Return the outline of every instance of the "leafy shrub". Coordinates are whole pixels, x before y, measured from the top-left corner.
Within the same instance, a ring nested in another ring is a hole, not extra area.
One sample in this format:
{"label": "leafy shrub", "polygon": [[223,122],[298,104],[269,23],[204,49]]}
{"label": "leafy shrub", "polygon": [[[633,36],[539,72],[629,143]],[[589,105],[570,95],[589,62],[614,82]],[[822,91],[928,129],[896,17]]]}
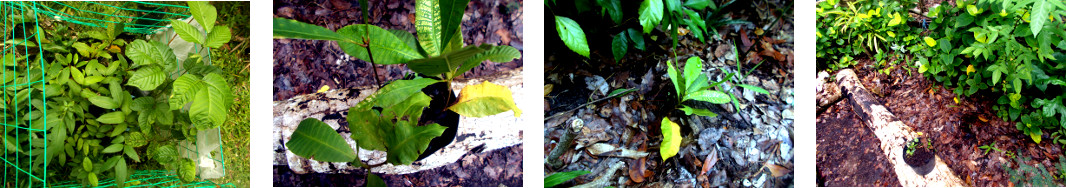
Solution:
{"label": "leafy shrub", "polygon": [[[384,86],[373,94],[349,109],[347,118],[352,137],[362,149],[387,151],[387,162],[393,164],[411,164],[427,147],[431,139],[441,136],[446,127],[436,123],[419,125],[423,109],[430,107],[430,98],[421,90],[433,84],[443,82],[449,85],[447,95],[451,97],[450,84],[452,80],[487,60],[495,62],[508,62],[521,56],[518,50],[510,46],[477,45],[463,46],[460,24],[464,8],[469,0],[418,0],[416,4],[416,22],[417,38],[410,33],[400,30],[386,30],[374,25],[360,24],[346,26],[335,32],[319,26],[281,18],[274,18],[274,37],[337,41],[346,53],[354,57],[379,64],[403,64],[420,75],[410,80],[396,80]],[[362,164],[357,155],[332,128],[316,119],[309,118],[302,121],[286,146],[298,155],[326,162],[350,162]],[[510,110],[518,117],[521,113],[513,101],[510,90],[503,86],[485,82],[463,88],[457,101],[447,105],[447,109],[467,117],[480,117],[497,114]],[[367,11],[364,5],[363,12]]]}
{"label": "leafy shrub", "polygon": [[925,48],[917,43],[919,28],[909,27],[906,23],[911,19],[907,11],[917,2],[912,0],[896,1],[864,0],[850,1],[828,0],[817,3],[817,51],[816,56],[821,63],[828,61],[827,65],[830,70],[835,70],[851,66],[854,60],[862,56],[874,58],[879,63],[886,61],[890,51],[900,52],[919,51]]}

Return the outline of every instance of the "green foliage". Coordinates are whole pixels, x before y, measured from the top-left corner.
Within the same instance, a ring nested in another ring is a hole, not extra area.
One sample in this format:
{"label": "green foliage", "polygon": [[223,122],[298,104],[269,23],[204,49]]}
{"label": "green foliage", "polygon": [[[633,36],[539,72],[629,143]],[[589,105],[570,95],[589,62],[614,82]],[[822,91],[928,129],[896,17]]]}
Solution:
{"label": "green foliage", "polygon": [[573,171],[554,173],[544,178],[544,187],[554,187],[561,184],[571,180],[579,176],[584,175],[590,173],[590,171],[581,170],[577,171]]}
{"label": "green foliage", "polygon": [[[697,57],[690,57],[686,63],[683,72],[679,72],[672,62],[668,60],[668,76],[673,84],[678,96],[679,103],[684,101],[691,100],[707,102],[718,104],[728,103],[730,100],[729,95],[719,91],[709,89],[715,86],[708,84],[708,77],[703,73],[702,60]],[[695,108],[687,105],[681,104],[680,109],[688,115],[694,114],[704,116],[716,116],[718,115],[708,110]]]}
{"label": "green foliage", "polygon": [[346,144],[345,140],[330,127],[324,123],[316,119],[308,119],[302,121],[296,130],[292,134],[290,141],[286,143],[286,147],[290,148],[293,153],[302,156],[308,156],[312,159],[325,162],[351,162],[357,157],[354,150]]}
{"label": "green foliage", "polygon": [[880,62],[892,59],[881,53],[894,52],[901,52],[891,55],[897,58],[889,64],[893,64],[904,59],[901,55],[910,51],[919,51],[929,47],[919,45],[918,41],[920,29],[909,26],[905,23],[911,20],[907,11],[913,8],[916,2],[912,0],[898,1],[866,0],[848,1],[829,0],[818,3],[816,12],[817,18],[817,56],[820,66],[824,63],[831,71],[851,66],[856,57],[879,55],[876,60]]}
{"label": "green foliage", "polygon": [[589,49],[584,32],[578,24],[573,20],[569,18],[560,16],[556,16],[555,21],[556,29],[561,39],[567,47],[568,47],[574,52],[586,57],[589,57]]}
{"label": "green foliage", "polygon": [[[348,25],[334,33],[323,27],[281,18],[274,18],[274,38],[292,38],[336,41],[347,54],[377,64],[405,64],[413,71],[422,75],[410,80],[396,80],[386,85],[348,110],[348,125],[352,133],[351,137],[362,149],[387,151],[386,162],[397,165],[411,164],[428,147],[430,140],[441,135],[446,128],[435,123],[419,125],[422,111],[429,106],[431,98],[421,91],[433,83],[444,82],[450,86],[452,80],[479,65],[486,60],[494,62],[508,62],[521,57],[521,52],[510,46],[479,45],[463,47],[460,22],[468,0],[419,0],[416,4],[416,29],[418,37],[404,31],[387,31],[377,26],[364,24]],[[517,117],[521,112],[514,103],[510,92],[507,88],[486,82],[482,84],[468,86],[461,91],[457,102],[446,108],[465,116],[477,117],[496,114],[512,109]],[[312,147],[348,148],[343,142],[315,142],[314,145],[287,145],[292,150],[303,150]],[[347,161],[362,163],[359,159],[350,160],[346,156],[322,160]],[[295,137],[286,144],[302,143],[316,136],[305,137],[298,141]],[[320,160],[316,153],[296,153],[301,156]],[[339,135],[331,130],[316,131],[316,135]],[[348,156],[349,151],[330,152]],[[303,127],[317,125],[301,123],[299,130]],[[305,122],[320,122],[309,117]]]}
{"label": "green foliage", "polygon": [[[1003,167],[1009,174],[1009,180],[1017,186],[1053,187],[1057,187],[1059,185],[1054,178],[1042,164],[1030,165],[1025,163],[1031,159],[1028,157],[1019,157],[1015,158],[1018,168],[1014,169],[1010,168],[1009,163],[1005,163]],[[1060,162],[1064,159],[1060,156]],[[1066,168],[1066,166],[1060,166],[1060,168]]]}

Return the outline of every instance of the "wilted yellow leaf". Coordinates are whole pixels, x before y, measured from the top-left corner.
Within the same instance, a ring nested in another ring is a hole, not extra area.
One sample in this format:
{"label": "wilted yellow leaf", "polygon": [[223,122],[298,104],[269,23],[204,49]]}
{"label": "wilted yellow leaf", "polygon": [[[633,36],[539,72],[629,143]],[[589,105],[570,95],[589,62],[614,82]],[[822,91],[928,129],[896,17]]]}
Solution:
{"label": "wilted yellow leaf", "polygon": [[975,72],[975,69],[973,65],[971,64],[972,65],[968,65],[968,67],[966,69],[966,74],[968,75],[973,72]]}
{"label": "wilted yellow leaf", "polygon": [[509,89],[503,86],[491,83],[486,81],[480,84],[467,86],[461,90],[458,102],[449,108],[459,114],[468,117],[481,117],[498,114],[509,110],[513,110],[515,117],[520,117],[521,111],[515,104],[513,100],[512,93]]}
{"label": "wilted yellow leaf", "polygon": [[327,85],[323,85],[317,92],[318,93],[322,93],[327,91],[331,88]]}
{"label": "wilted yellow leaf", "polygon": [[669,158],[675,156],[679,150],[681,142],[680,128],[678,124],[675,123],[664,117],[661,123],[661,128],[663,136],[663,140],[660,146],[660,153],[663,160],[664,161]]}

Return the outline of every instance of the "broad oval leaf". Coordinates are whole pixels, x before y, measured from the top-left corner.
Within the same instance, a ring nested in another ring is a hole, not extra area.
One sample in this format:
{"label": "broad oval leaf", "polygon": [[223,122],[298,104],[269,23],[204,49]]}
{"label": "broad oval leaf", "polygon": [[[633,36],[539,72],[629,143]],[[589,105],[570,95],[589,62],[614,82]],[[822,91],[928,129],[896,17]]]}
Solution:
{"label": "broad oval leaf", "polygon": [[438,0],[417,0],[415,4],[416,15],[415,18],[415,26],[418,37],[418,41],[424,50],[428,53],[430,57],[433,57],[441,54],[442,44],[441,24]]}
{"label": "broad oval leaf", "polygon": [[93,104],[104,109],[114,109],[119,107],[119,104],[115,102],[112,98],[108,97],[100,96],[94,96],[87,99]]}
{"label": "broad oval leaf", "polygon": [[[440,0],[439,5],[439,19],[440,21],[442,38],[441,42],[451,43],[457,41],[461,48],[462,43],[461,24],[463,15],[464,15],[469,0]],[[448,52],[446,47],[442,53]],[[451,50],[455,50],[459,48],[451,48]]]}
{"label": "broad oval leaf", "polygon": [[176,62],[176,57],[171,48],[160,42],[156,41],[147,41],[139,39],[127,44],[126,56],[133,61],[133,67],[155,64],[165,65]]}
{"label": "broad oval leaf", "polygon": [[[392,33],[377,26],[361,24],[354,24],[338,29],[336,33],[348,39],[343,42],[338,42],[341,48],[349,55],[370,62],[369,55],[366,48],[362,45],[367,45],[366,41],[370,41],[368,45],[374,56],[373,63],[380,64],[399,64],[406,63],[410,60],[424,58],[416,49],[410,47]],[[369,38],[366,36],[369,29]]]}
{"label": "broad oval leaf", "polygon": [[928,37],[924,37],[924,40],[927,45],[931,47],[935,47],[937,43],[933,38],[926,36]]}
{"label": "broad oval leaf", "polygon": [[177,149],[172,145],[164,145],[157,148],[153,151],[153,159],[162,164],[170,164],[174,162],[179,159],[179,155]]}
{"label": "broad oval leaf", "polygon": [[554,173],[544,178],[544,183],[545,187],[553,187],[571,180],[579,176],[584,175],[590,173],[590,171],[582,170],[574,171],[562,172]]}
{"label": "broad oval leaf", "polygon": [[273,18],[273,34],[274,38],[291,38],[298,39],[321,40],[344,41],[349,39],[339,34],[324,27],[289,19],[281,18]]}
{"label": "broad oval leaf", "polygon": [[355,160],[357,157],[354,151],[343,138],[343,137],[328,125],[314,118],[309,118],[300,122],[296,130],[292,133],[291,138],[286,144],[286,147],[292,152],[297,155],[318,161],[327,162],[349,162]]}
{"label": "broad oval leaf", "polygon": [[713,90],[701,90],[694,93],[689,93],[685,95],[682,101],[689,100],[694,100],[708,102],[717,104],[721,104],[728,103],[730,100],[728,95],[722,92]]}
{"label": "broad oval leaf", "polygon": [[117,183],[119,188],[120,187],[124,187],[124,185],[123,185],[126,181],[128,175],[128,170],[126,162],[124,158],[119,157],[118,159],[119,159],[114,169],[115,169],[115,183]]}
{"label": "broad oval leaf", "polygon": [[460,50],[454,51],[434,57],[412,60],[407,63],[408,68],[418,73],[429,75],[437,75],[449,72],[454,71],[463,63],[467,60],[491,47],[492,46],[486,44],[481,46],[468,46]]}
{"label": "broad oval leaf", "polygon": [[621,60],[626,54],[628,49],[628,43],[626,33],[625,31],[622,32],[614,36],[612,40],[612,50],[614,57],[614,59],[616,62]]}
{"label": "broad oval leaf", "polygon": [[441,126],[435,123],[428,125],[420,126],[416,126],[412,123],[407,121],[398,121],[395,125],[393,135],[386,137],[388,144],[387,162],[396,165],[404,165],[411,164],[428,146],[431,140],[441,135],[447,127]]}
{"label": "broad oval leaf", "polygon": [[166,80],[166,74],[160,66],[155,65],[143,67],[133,72],[128,81],[127,80],[127,85],[135,86],[143,90],[148,91],[153,90],[160,85]]}
{"label": "broad oval leaf", "polygon": [[661,127],[663,138],[663,140],[660,146],[660,153],[663,160],[664,161],[669,158],[675,156],[679,150],[682,139],[679,125],[675,123],[664,117],[661,123]]}
{"label": "broad oval leaf", "polygon": [[349,129],[352,133],[350,137],[356,141],[358,147],[363,149],[384,151],[387,149],[385,137],[389,135],[385,132],[391,132],[391,130],[385,130],[392,127],[390,126],[381,124],[382,121],[379,113],[374,110],[367,110],[370,108],[358,108],[354,107],[349,109],[347,118]]}
{"label": "broad oval leaf", "polygon": [[192,101],[198,90],[203,87],[204,84],[200,77],[192,74],[185,74],[176,79],[172,84],[172,93],[168,100],[170,110],[176,110],[184,107],[187,103]]}
{"label": "broad oval leaf", "polygon": [[231,40],[231,32],[230,28],[221,26],[217,27],[207,35],[207,37],[204,42],[204,46],[212,48],[218,48]]}
{"label": "broad oval leaf", "polygon": [[85,172],[91,171],[93,166],[92,162],[88,157],[84,157],[83,160],[82,164],[83,170],[87,171]]}
{"label": "broad oval leaf", "polygon": [[418,79],[406,80],[397,80],[384,86],[373,94],[357,104],[355,108],[362,109],[368,109],[372,107],[376,107],[389,108],[407,99],[411,96],[421,91],[421,89],[441,81],[428,78],[416,78]]}
{"label": "broad oval leaf", "polygon": [[124,143],[128,146],[136,147],[140,147],[146,145],[147,141],[144,136],[141,132],[130,132],[130,133],[126,135],[126,140]]}
{"label": "broad oval leaf", "polygon": [[663,4],[662,0],[645,0],[640,4],[639,11],[639,21],[643,28],[643,33],[647,34],[651,32],[660,22],[663,18]]}
{"label": "broad oval leaf", "polygon": [[497,114],[511,109],[516,117],[520,117],[522,111],[516,106],[513,100],[511,91],[506,87],[485,81],[480,84],[467,86],[462,89],[457,103],[449,108],[451,110],[461,115],[469,117],[482,117]]}
{"label": "broad oval leaf", "polygon": [[199,130],[204,130],[214,128],[224,124],[229,114],[227,110],[231,105],[233,101],[231,90],[224,78],[215,73],[211,73],[203,77],[204,88],[198,89],[189,109],[190,117]]}
{"label": "broad oval leaf", "polygon": [[892,18],[888,24],[889,27],[895,26],[901,23],[902,22],[901,17],[898,12],[891,15]]}
{"label": "broad oval leaf", "polygon": [[125,119],[125,114],[119,111],[115,111],[117,112],[110,112],[102,115],[96,119],[98,122],[108,124],[115,124],[122,123]]}
{"label": "broad oval leaf", "polygon": [[217,17],[217,11],[215,7],[211,5],[206,1],[189,1],[188,3],[190,12],[195,20],[203,26],[205,30],[210,32],[213,28]]}
{"label": "broad oval leaf", "polygon": [[184,181],[187,182],[191,182],[195,180],[196,176],[196,170],[197,166],[195,162],[193,160],[189,159],[183,159],[180,165],[177,173],[179,178]]}
{"label": "broad oval leaf", "polygon": [[590,53],[587,41],[585,34],[580,26],[573,20],[569,18],[560,16],[555,16],[555,25],[559,36],[566,46],[576,53],[588,58]]}
{"label": "broad oval leaf", "polygon": [[87,176],[87,180],[89,181],[90,185],[92,185],[94,187],[99,186],[99,183],[98,178],[94,172],[89,172]]}
{"label": "broad oval leaf", "polygon": [[198,44],[204,44],[205,40],[204,33],[184,21],[173,19],[171,19],[170,22],[175,31],[179,36],[182,39],[186,41],[191,42]]}
{"label": "broad oval leaf", "polygon": [[499,63],[509,62],[522,56],[521,52],[515,48],[511,46],[494,46],[489,49],[478,54],[465,61],[461,67],[456,71],[456,74],[460,75],[474,68],[479,65],[484,61],[489,60],[487,61]]}
{"label": "broad oval leaf", "polygon": [[115,143],[117,144],[113,144],[107,147],[103,150],[101,151],[104,153],[113,153],[121,151],[123,149],[123,145],[119,143]]}
{"label": "broad oval leaf", "polygon": [[1046,0],[1036,0],[1033,5],[1032,10],[1030,28],[1034,36],[1040,36],[1038,35],[1044,26],[1045,23],[1047,23],[1049,12],[1055,8]]}

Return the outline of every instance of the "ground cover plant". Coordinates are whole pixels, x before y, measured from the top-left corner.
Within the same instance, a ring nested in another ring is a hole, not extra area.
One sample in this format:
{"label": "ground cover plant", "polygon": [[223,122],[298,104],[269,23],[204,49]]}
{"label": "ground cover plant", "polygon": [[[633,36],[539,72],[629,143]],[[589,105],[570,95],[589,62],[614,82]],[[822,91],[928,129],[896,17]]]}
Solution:
{"label": "ground cover plant", "polygon": [[[895,101],[896,95],[913,96],[915,92],[925,99],[936,101],[942,90],[948,92],[949,103],[938,107],[941,102],[932,102],[932,108],[920,107],[924,110],[940,110],[971,123],[922,125],[922,117],[907,123],[922,131],[926,127],[939,127],[935,137],[946,141],[933,144],[941,156],[964,156],[957,158],[948,157],[948,161],[983,161],[963,155],[972,150],[983,150],[984,155],[1003,156],[1010,158],[1035,155],[1028,150],[1037,150],[1056,155],[1062,155],[1062,149],[1066,144],[1063,138],[1066,122],[1062,113],[1062,67],[1058,65],[1062,60],[1066,34],[1062,19],[1066,12],[1062,1],[1028,0],[947,0],[943,1],[823,1],[818,3],[818,58],[819,70],[835,71],[841,69],[873,70],[863,84],[874,93],[889,101]],[[979,178],[975,176],[971,183],[978,185],[1006,185],[1011,182],[998,178]],[[991,140],[974,132],[984,132],[993,136],[1008,136],[1019,141],[999,139]],[[891,91],[896,89],[915,90],[913,85],[926,85],[925,81],[914,79],[926,79],[933,83],[915,91]],[[1054,161],[1055,157],[1034,157],[1034,161]],[[966,168],[962,168],[961,177],[985,172],[968,173]],[[976,126],[985,124],[1008,125],[1003,128],[996,126]],[[1021,160],[1007,162],[1024,166]],[[999,168],[991,173],[1004,174]],[[829,118],[825,122],[833,123],[836,118]],[[960,149],[956,144],[971,145]],[[941,129],[964,130],[942,132]],[[1015,153],[1015,146],[1023,151]],[[896,109],[907,113],[911,110]]]}
{"label": "ground cover plant", "polygon": [[[518,50],[510,46],[497,46],[488,44],[464,46],[460,22],[468,1],[458,0],[454,1],[421,0],[416,2],[416,35],[400,30],[387,31],[377,26],[368,24],[358,24],[346,26],[335,32],[323,27],[282,18],[274,18],[275,37],[288,38],[330,40],[338,43],[345,52],[357,58],[377,64],[404,64],[417,74],[409,75],[409,79],[390,81],[373,94],[349,109],[347,118],[352,137],[362,149],[386,151],[387,163],[398,165],[407,165],[427,156],[454,139],[457,125],[446,125],[447,115],[453,114],[471,117],[482,117],[512,110],[517,117],[522,113],[514,103],[509,89],[489,82],[468,86],[460,90],[458,99],[453,97],[450,85],[453,80],[487,60],[494,62],[509,62],[522,56]],[[319,161],[330,162],[349,162],[368,168],[385,164],[364,164],[356,151],[352,150],[339,134],[326,124],[315,118],[309,118],[302,121],[286,145],[293,153]],[[383,185],[381,178],[369,173],[367,185]],[[433,94],[444,98],[434,99],[426,93],[440,87],[445,88],[442,94]],[[367,6],[362,6],[364,22],[368,20]],[[431,143],[442,142],[433,148]]]}
{"label": "ground cover plant", "polygon": [[[549,20],[545,73],[545,176],[552,175],[557,186],[579,186],[599,187],[628,185],[643,186],[785,186],[789,184],[791,159],[790,119],[780,115],[791,113],[788,100],[791,81],[768,74],[788,75],[791,67],[791,12],[789,2],[771,1],[742,2],[707,0],[668,0],[620,1],[603,0],[599,1],[545,1],[545,20]],[[763,152],[779,154],[743,157],[739,151]],[[771,146],[765,149],[749,148],[749,143],[764,142]],[[588,171],[584,174],[566,173]]]}
{"label": "ground cover plant", "polygon": [[[194,160],[183,157],[182,142],[197,143],[197,134],[217,128],[229,120],[238,119],[229,113],[235,97],[231,91],[232,84],[217,66],[209,63],[213,59],[191,52],[184,61],[179,61],[171,47],[157,40],[146,40],[143,35],[127,32],[141,22],[131,19],[115,19],[101,27],[91,27],[24,11],[6,23],[7,40],[20,42],[5,46],[4,64],[8,72],[3,95],[8,122],[4,132],[5,158],[23,169],[7,168],[6,174],[40,174],[37,178],[11,176],[6,184],[10,186],[40,184],[47,180],[49,185],[57,185],[73,180],[72,184],[93,186],[102,185],[131,186],[149,182],[128,178],[139,171],[152,170],[170,170],[181,180],[170,184],[199,181],[197,164],[213,162],[209,160]],[[173,24],[178,36],[198,44],[197,51],[220,47],[231,40],[229,26],[216,24],[217,13],[214,6],[204,2],[174,2],[173,5],[187,6],[194,20],[200,23],[204,30],[199,30],[180,20],[158,21],[159,25]],[[141,13],[120,11],[116,8],[94,7],[136,18]],[[75,12],[72,7],[59,11]],[[27,130],[48,130],[39,133]]]}

